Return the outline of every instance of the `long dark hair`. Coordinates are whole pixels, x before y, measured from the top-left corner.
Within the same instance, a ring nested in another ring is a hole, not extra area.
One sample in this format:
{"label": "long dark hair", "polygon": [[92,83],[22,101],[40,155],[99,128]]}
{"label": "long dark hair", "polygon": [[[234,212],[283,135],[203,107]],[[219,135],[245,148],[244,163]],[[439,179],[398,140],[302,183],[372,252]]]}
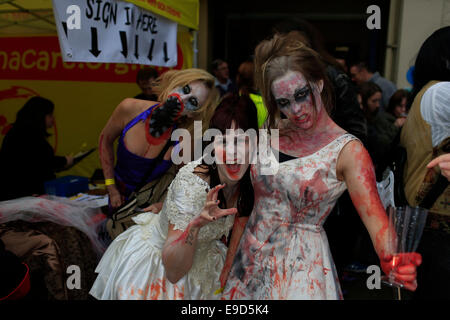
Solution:
{"label": "long dark hair", "polygon": [[407,90],[403,89],[399,89],[392,95],[389,101],[388,107],[386,108],[386,112],[387,112],[395,116],[395,112],[394,111],[396,107],[396,106],[401,105],[403,99],[406,98],[407,100],[405,101],[408,101],[409,93]]}
{"label": "long dark hair", "polygon": [[13,126],[12,131],[18,133],[24,133],[29,134],[36,138],[46,137],[50,136],[47,131],[46,123],[45,118],[48,115],[53,113],[54,109],[54,103],[48,99],[38,96],[36,96],[29,99],[24,105],[17,113],[15,122]]}
{"label": "long dark hair", "polygon": [[376,84],[372,82],[365,82],[358,86],[358,89],[361,96],[361,101],[365,112],[368,108],[368,104],[367,103],[370,97],[372,97],[375,93],[380,92],[382,92],[382,89]]}
{"label": "long dark hair", "polygon": [[[220,130],[224,135],[227,129],[230,129],[234,120],[236,127],[245,131],[249,129],[253,129],[258,133],[257,114],[256,108],[250,97],[246,95],[241,95],[231,94],[225,96],[217,107],[213,116],[210,122],[210,128]],[[237,208],[239,216],[249,216],[253,208],[254,202],[254,192],[250,177],[250,165],[239,183],[239,195],[237,203]],[[210,186],[211,188],[221,183],[216,164],[211,165],[203,162],[201,167],[208,168],[208,174],[210,178]],[[221,189],[218,195],[220,202],[219,207],[226,208],[226,200]]]}
{"label": "long dark hair", "polygon": [[443,81],[450,81],[450,25],[437,30],[425,40],[420,49],[415,63],[413,75],[413,89],[408,106],[410,106],[414,100],[416,96],[427,83],[432,80]]}

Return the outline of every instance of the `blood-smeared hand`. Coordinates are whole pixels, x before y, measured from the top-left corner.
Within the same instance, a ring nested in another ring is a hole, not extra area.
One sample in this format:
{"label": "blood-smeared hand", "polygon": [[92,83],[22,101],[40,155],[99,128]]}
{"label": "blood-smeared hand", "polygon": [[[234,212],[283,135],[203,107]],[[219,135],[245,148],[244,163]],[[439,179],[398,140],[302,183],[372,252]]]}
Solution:
{"label": "blood-smeared hand", "polygon": [[422,263],[422,258],[420,254],[415,252],[411,252],[407,253],[402,253],[387,257],[381,260],[381,268],[385,274],[392,277],[394,281],[403,284],[405,288],[411,291],[415,291],[417,287],[417,283],[416,278],[417,274],[416,271],[416,267]]}
{"label": "blood-smeared hand", "polygon": [[150,135],[155,141],[155,143],[162,142],[162,140],[168,139],[168,134],[173,125],[178,119],[180,117],[184,107],[179,95],[175,94],[169,96],[165,103],[158,107],[153,110],[149,124],[149,131]]}
{"label": "blood-smeared hand", "polygon": [[124,198],[120,193],[117,188],[113,185],[111,185],[107,187],[107,189],[109,196],[109,200],[112,208],[115,209],[121,206],[124,202]]}
{"label": "blood-smeared hand", "polygon": [[217,199],[219,190],[225,187],[224,183],[213,188],[208,192],[207,197],[204,208],[198,216],[191,222],[192,226],[199,228],[203,227],[209,223],[217,220],[222,217],[237,213],[237,208],[226,209],[222,209],[218,207],[220,201]]}

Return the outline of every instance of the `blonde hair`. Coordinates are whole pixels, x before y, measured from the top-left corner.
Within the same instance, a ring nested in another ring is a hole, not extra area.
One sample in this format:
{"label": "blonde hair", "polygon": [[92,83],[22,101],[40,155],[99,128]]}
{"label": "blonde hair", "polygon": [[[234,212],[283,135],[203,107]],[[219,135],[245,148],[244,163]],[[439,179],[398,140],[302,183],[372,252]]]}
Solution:
{"label": "blonde hair", "polygon": [[179,87],[183,87],[194,81],[202,81],[206,87],[209,90],[208,95],[206,100],[200,108],[194,112],[192,118],[184,117],[182,121],[178,127],[187,129],[193,137],[193,129],[194,121],[202,120],[202,133],[204,133],[206,129],[208,129],[210,120],[219,102],[219,93],[214,85],[214,77],[209,73],[201,69],[191,68],[190,69],[178,70],[170,70],[162,74],[156,81],[153,90],[158,97],[158,101],[162,102],[167,100],[169,94]]}
{"label": "blonde hair", "polygon": [[[314,84],[322,80],[324,84],[320,97],[328,113],[332,107],[332,90],[327,77],[324,64],[318,54],[304,43],[305,39],[299,32],[294,31],[287,34],[275,34],[271,39],[262,41],[255,49],[255,82],[257,87],[261,92],[264,103],[268,110],[268,120],[269,128],[274,128],[276,123],[280,117],[279,109],[277,105],[271,89],[272,83],[278,78],[290,71],[296,71],[301,73],[307,81],[311,93],[315,96]],[[312,99],[314,106],[316,99]]]}

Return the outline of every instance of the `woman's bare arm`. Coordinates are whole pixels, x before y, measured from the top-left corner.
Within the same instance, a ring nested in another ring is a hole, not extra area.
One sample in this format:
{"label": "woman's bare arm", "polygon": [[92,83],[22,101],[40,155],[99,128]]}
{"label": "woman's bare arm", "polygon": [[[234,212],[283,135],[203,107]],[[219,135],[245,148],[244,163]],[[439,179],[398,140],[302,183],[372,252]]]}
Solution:
{"label": "woman's bare arm", "polygon": [[416,266],[421,263],[420,255],[414,253],[410,260],[394,265],[393,258],[393,252],[390,252],[389,238],[388,217],[379,196],[376,184],[375,173],[371,159],[367,151],[360,142],[352,141],[345,146],[341,152],[337,165],[337,174],[339,178],[345,181],[351,198],[356,209],[369,233],[371,240],[378,255],[384,272],[388,275],[392,269],[396,268],[396,278],[405,282],[405,287],[411,290],[415,290]]}
{"label": "woman's bare arm", "polygon": [[[115,109],[105,126],[101,132],[99,140],[99,151],[100,159],[105,179],[114,179],[114,163],[115,159],[114,154],[114,142],[120,135],[126,124],[131,119],[137,108],[135,103],[136,99],[125,99]],[[107,185],[107,190],[110,197],[110,201],[113,208],[115,208],[121,205],[123,201],[115,184]]]}

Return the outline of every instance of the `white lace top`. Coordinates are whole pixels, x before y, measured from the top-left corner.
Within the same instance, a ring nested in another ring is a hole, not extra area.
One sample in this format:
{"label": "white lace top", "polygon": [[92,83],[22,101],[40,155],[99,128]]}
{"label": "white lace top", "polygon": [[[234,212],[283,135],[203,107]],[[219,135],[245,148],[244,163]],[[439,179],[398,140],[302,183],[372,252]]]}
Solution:
{"label": "white lace top", "polygon": [[165,268],[162,261],[162,250],[167,237],[169,223],[173,225],[175,230],[180,230],[184,231],[193,218],[199,214],[204,206],[209,187],[208,183],[192,172],[202,162],[198,160],[188,164],[181,169],[169,187],[167,196],[160,214],[154,214],[149,212],[141,214],[132,219],[138,224],[131,227],[116,238],[106,251],[96,270],[99,275],[90,293],[98,299],[220,299],[216,292],[220,287],[219,278],[224,264],[227,248],[220,240],[223,235],[228,236],[234,222],[234,214],[209,223],[200,229],[192,266],[188,273],[175,284],[170,283],[165,276]]}
{"label": "white lace top", "polygon": [[[180,230],[184,231],[193,218],[199,214],[203,208],[206,200],[207,193],[210,189],[209,184],[198,176],[192,172],[201,163],[201,159],[190,163],[181,168],[178,174],[169,187],[167,197],[162,209],[160,223],[162,231],[167,233],[169,223],[174,224],[174,230]],[[234,221],[234,215],[230,215],[208,224],[200,229],[198,236],[198,242],[210,241],[216,239],[220,239],[223,235],[227,236],[233,225]]]}

